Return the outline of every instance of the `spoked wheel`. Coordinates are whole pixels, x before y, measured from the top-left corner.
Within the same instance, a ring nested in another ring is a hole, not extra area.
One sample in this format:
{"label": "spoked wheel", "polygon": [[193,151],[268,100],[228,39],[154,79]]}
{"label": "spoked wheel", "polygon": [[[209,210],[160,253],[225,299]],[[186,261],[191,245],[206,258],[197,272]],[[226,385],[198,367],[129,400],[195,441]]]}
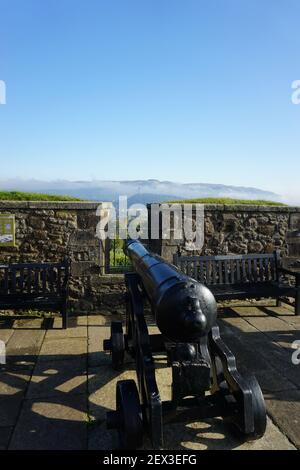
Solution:
{"label": "spoked wheel", "polygon": [[266,408],[264,398],[260,387],[255,376],[250,376],[247,380],[249,387],[252,392],[253,415],[254,419],[254,429],[253,433],[246,435],[247,440],[255,440],[260,438],[264,435],[266,428]]}
{"label": "spoked wheel", "polygon": [[104,340],[103,344],[104,346],[104,350],[111,352],[112,361],[112,365],[113,369],[117,370],[121,370],[124,362],[125,344],[124,336],[122,326],[122,322],[111,322],[111,336],[109,340]]}
{"label": "spoked wheel", "polygon": [[118,425],[117,427],[119,435],[120,447],[123,449],[136,449],[142,446],[143,440],[143,431],[142,412],[139,399],[138,391],[134,380],[125,380],[117,382],[116,397],[116,404],[118,420]]}

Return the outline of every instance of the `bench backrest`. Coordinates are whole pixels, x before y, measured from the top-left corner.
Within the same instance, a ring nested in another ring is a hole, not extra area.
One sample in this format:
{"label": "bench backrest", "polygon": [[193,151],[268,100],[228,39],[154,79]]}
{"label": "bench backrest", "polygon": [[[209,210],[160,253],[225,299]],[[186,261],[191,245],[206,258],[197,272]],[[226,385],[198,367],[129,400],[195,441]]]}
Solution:
{"label": "bench backrest", "polygon": [[174,255],[173,262],[180,270],[189,276],[206,285],[234,284],[255,283],[278,281],[278,268],[280,261],[280,255],[278,251],[270,254],[225,255],[211,256],[186,256]]}
{"label": "bench backrest", "polygon": [[17,296],[33,294],[36,295],[45,295],[50,294],[60,296],[66,294],[68,286],[69,276],[69,261],[67,260],[62,263],[24,263],[0,264],[0,295],[13,295]]}

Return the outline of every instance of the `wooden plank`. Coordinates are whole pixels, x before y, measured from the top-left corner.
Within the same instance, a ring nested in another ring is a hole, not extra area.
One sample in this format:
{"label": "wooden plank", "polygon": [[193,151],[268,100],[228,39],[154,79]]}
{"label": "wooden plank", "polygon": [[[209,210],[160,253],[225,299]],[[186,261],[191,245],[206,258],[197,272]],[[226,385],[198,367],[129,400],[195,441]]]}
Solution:
{"label": "wooden plank", "polygon": [[234,284],[235,282],[235,266],[237,262],[236,260],[230,259],[230,275],[231,283]]}
{"label": "wooden plank", "polygon": [[206,285],[210,285],[211,284],[210,277],[211,277],[210,274],[210,263],[212,262],[208,261],[206,263],[206,271],[205,269],[206,275]]}
{"label": "wooden plank", "polygon": [[248,281],[251,282],[252,282],[252,277],[253,279],[252,272],[252,267],[251,258],[247,258],[248,274]]}
{"label": "wooden plank", "polygon": [[243,282],[246,282],[247,281],[246,266],[246,262],[245,258],[242,258],[242,270]]}
{"label": "wooden plank", "polygon": [[225,284],[229,284],[229,278],[228,265],[229,261],[227,260],[225,260],[223,264],[224,265],[225,277]]}
{"label": "wooden plank", "polygon": [[40,270],[37,268],[35,268],[34,271],[34,291],[35,293],[39,293],[39,280]]}
{"label": "wooden plank", "polygon": [[264,268],[265,274],[265,281],[269,281],[270,280],[269,271],[269,258],[264,260],[264,264],[265,270]]}
{"label": "wooden plank", "polygon": [[7,294],[8,294],[9,290],[9,270],[6,266],[6,268],[4,268],[4,293]]}
{"label": "wooden plank", "polygon": [[271,275],[271,279],[275,281],[277,280],[277,270],[276,270],[274,257],[270,259],[270,267]]}
{"label": "wooden plank", "polygon": [[258,270],[257,259],[254,259],[253,262],[253,279],[256,284],[258,281]]}
{"label": "wooden plank", "polygon": [[27,276],[26,280],[27,288],[27,293],[30,294],[31,294],[32,288],[32,271],[29,267],[27,270]]}
{"label": "wooden plank", "polygon": [[212,284],[216,284],[217,282],[216,264],[216,261],[214,260],[212,260]]}
{"label": "wooden plank", "polygon": [[58,268],[57,275],[57,291],[60,292],[61,292],[62,288],[62,269],[60,268]]}
{"label": "wooden plank", "polygon": [[240,260],[237,260],[236,263],[236,277],[237,283],[240,283],[241,281],[241,265]]}
{"label": "wooden plank", "polygon": [[259,278],[262,283],[264,280],[264,269],[263,260],[261,257],[259,260]]}
{"label": "wooden plank", "polygon": [[223,284],[223,278],[222,265],[222,261],[220,260],[217,261],[218,265],[219,280],[219,284]]}
{"label": "wooden plank", "polygon": [[51,268],[48,270],[49,282],[50,292],[53,293],[54,291],[54,281],[55,275],[54,270],[55,269]]}
{"label": "wooden plank", "polygon": [[42,291],[44,295],[47,291],[47,272],[45,268],[43,269],[42,270]]}
{"label": "wooden plank", "polygon": [[24,288],[24,268],[22,268],[20,269],[19,282],[19,288],[20,292],[23,292]]}
{"label": "wooden plank", "polygon": [[204,281],[204,271],[203,266],[204,264],[202,260],[199,263],[199,280],[202,284]]}
{"label": "wooden plank", "polygon": [[263,259],[270,258],[270,254],[262,253],[263,254],[258,253],[260,254],[251,254],[231,255],[233,254],[226,255],[204,256],[181,256],[179,257],[182,262],[186,262],[186,260],[190,260],[192,261],[197,260],[201,260],[200,259],[205,262],[214,260],[219,261],[219,260],[224,261],[229,259],[238,260],[246,259],[244,260],[253,259],[257,259],[261,258]]}
{"label": "wooden plank", "polygon": [[17,270],[13,269],[11,271],[11,285],[10,292],[12,293],[16,293],[16,271]]}

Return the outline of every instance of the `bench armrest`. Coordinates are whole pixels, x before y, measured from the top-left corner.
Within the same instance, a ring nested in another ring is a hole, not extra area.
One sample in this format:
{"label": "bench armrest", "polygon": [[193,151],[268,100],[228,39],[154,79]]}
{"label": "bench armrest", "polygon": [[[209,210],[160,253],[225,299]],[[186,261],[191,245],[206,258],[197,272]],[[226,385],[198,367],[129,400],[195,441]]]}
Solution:
{"label": "bench armrest", "polygon": [[300,272],[293,271],[289,269],[283,267],[279,267],[278,270],[280,272],[284,274],[286,274],[297,277],[299,274],[300,276]]}

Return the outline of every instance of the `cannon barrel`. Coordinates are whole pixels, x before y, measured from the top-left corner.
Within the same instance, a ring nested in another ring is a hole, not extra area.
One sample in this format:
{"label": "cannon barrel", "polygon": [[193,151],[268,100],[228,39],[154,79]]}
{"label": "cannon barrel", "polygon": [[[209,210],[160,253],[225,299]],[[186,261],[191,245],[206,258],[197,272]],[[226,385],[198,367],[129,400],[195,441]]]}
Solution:
{"label": "cannon barrel", "polygon": [[196,341],[202,336],[206,336],[216,322],[217,312],[217,307],[215,299],[209,289],[195,280],[182,273],[173,265],[165,261],[159,256],[148,251],[139,241],[133,240],[127,241],[125,250],[132,263],[134,269],[141,279],[144,289],[151,304],[155,315],[156,323],[162,334],[174,342],[189,342]]}

